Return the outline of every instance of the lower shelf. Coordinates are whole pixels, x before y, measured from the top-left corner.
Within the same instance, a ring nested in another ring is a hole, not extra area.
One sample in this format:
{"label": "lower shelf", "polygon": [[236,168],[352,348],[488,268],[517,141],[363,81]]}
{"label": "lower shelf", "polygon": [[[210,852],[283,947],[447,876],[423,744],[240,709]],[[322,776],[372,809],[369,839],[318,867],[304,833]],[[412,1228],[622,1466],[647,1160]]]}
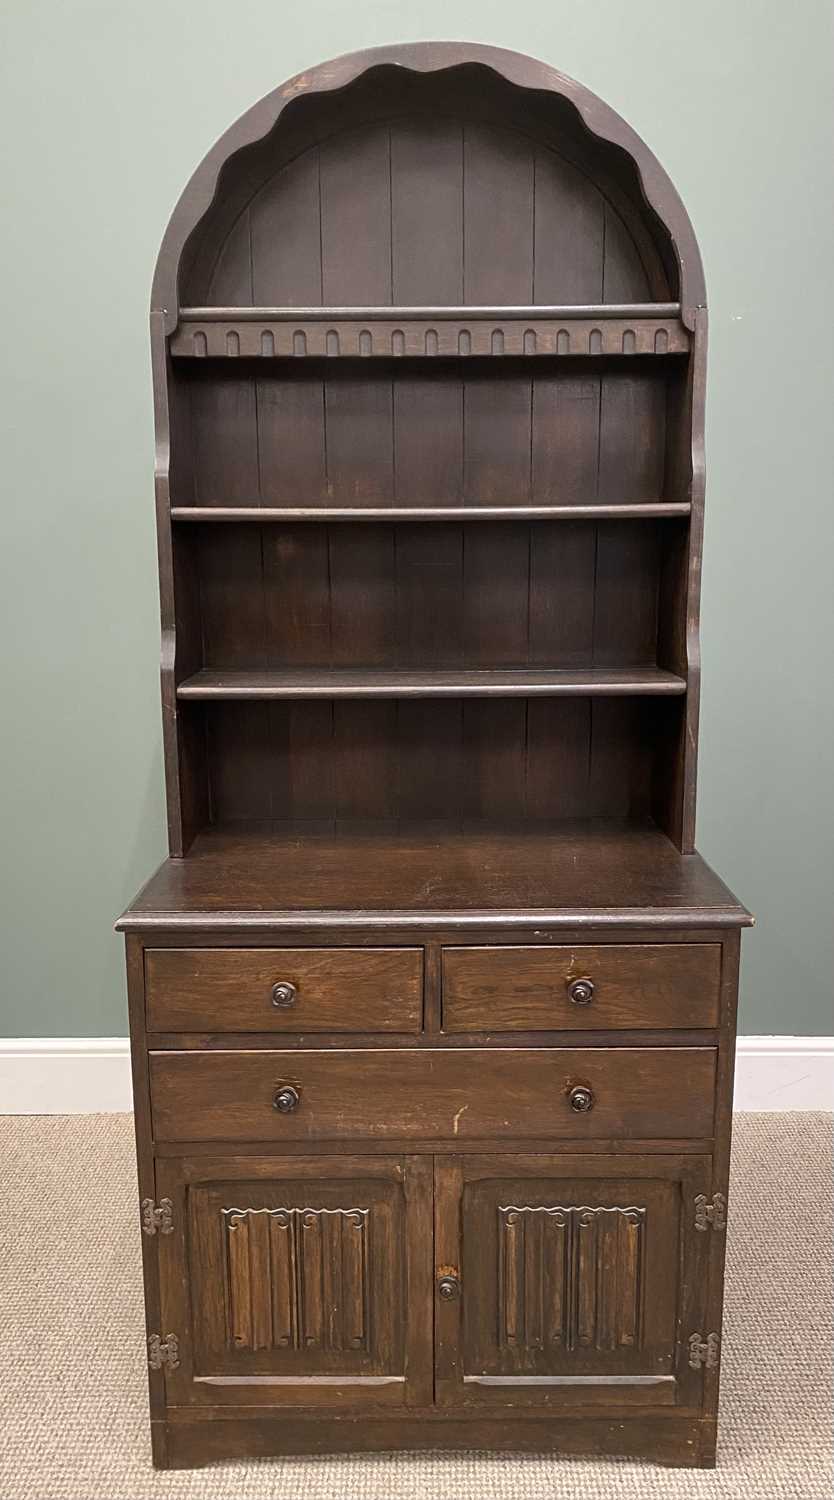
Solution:
{"label": "lower shelf", "polygon": [[567,670],[520,667],[515,669],[472,670],[342,669],[246,670],[204,669],[180,682],[176,696],[189,700],[244,699],[375,698],[590,696],[649,696],[686,694],[686,679],[657,667]]}

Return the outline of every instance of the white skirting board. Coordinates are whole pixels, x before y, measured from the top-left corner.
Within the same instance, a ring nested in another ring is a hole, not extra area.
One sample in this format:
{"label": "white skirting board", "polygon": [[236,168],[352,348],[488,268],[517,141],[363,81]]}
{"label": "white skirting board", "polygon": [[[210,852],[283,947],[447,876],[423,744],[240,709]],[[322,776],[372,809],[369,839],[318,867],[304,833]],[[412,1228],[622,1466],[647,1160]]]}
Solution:
{"label": "white skirting board", "polygon": [[[0,1114],[66,1114],[128,1111],[132,1107],[128,1040],[124,1038],[98,1038],[0,1039]],[[745,1036],[738,1039],[735,1094],[736,1111],[834,1111],[834,1037]]]}

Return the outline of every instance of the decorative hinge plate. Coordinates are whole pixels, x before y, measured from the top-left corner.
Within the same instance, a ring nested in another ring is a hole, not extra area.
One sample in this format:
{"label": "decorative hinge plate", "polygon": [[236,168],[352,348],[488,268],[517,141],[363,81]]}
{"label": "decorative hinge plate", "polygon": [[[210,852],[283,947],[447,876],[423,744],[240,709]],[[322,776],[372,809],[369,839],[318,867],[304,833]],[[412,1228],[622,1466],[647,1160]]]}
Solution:
{"label": "decorative hinge plate", "polygon": [[689,1350],[689,1367],[696,1370],[705,1367],[710,1370],[718,1366],[719,1359],[720,1336],[716,1333],[709,1333],[705,1340],[699,1332],[694,1332],[688,1340]]}
{"label": "decorative hinge plate", "polygon": [[162,1234],[169,1234],[173,1232],[173,1206],[171,1198],[162,1198],[157,1205],[152,1198],[144,1198],[141,1207],[143,1232],[149,1236],[154,1236],[158,1231]]}
{"label": "decorative hinge plate", "polygon": [[726,1227],[726,1199],[721,1193],[715,1193],[710,1202],[704,1194],[697,1195],[694,1200],[695,1210],[695,1230],[705,1232],[710,1226],[717,1231],[723,1231]]}
{"label": "decorative hinge plate", "polygon": [[178,1338],[170,1332],[163,1341],[159,1334],[151,1335],[148,1340],[148,1354],[150,1369],[159,1370],[165,1366],[172,1370],[179,1368],[178,1349]]}

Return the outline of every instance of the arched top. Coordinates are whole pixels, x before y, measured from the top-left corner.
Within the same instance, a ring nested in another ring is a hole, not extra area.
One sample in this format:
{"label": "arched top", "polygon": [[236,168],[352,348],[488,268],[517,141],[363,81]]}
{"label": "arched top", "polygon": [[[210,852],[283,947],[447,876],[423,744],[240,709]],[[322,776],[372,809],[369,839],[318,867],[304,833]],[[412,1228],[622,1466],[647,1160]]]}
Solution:
{"label": "arched top", "polygon": [[[348,139],[364,126],[379,131],[385,120],[407,121],[412,111],[433,119],[449,115],[448,98],[475,131],[500,131],[541,148],[554,191],[570,198],[573,211],[587,219],[589,203],[603,202],[611,234],[630,283],[627,296],[563,297],[563,301],[679,300],[685,325],[692,329],[696,308],[705,304],[703,269],[692,225],[673,184],[649,148],[619,115],[583,86],[541,62],[513,51],[467,43],[413,43],[348,54],[294,77],[260,100],[222,135],[197,168],[175,208],[163,239],[154,279],[151,310],[162,314],[166,333],[175,330],[180,302],[212,299],[210,285],[245,208],[252,202],[268,205],[273,181],[297,162],[323,150],[338,135]],[[556,300],[545,293],[525,300]],[[641,268],[633,276],[628,269],[632,262]]]}

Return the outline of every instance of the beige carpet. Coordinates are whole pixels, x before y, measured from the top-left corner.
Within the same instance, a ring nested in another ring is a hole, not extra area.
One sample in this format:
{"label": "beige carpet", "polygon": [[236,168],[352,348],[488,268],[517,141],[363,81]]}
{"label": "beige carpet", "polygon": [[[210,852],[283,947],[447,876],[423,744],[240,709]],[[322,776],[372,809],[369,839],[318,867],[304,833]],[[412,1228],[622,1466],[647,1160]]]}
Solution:
{"label": "beige carpet", "polygon": [[515,1500],[831,1500],[832,1207],[831,1116],[805,1115],[742,1115],[737,1121],[728,1247],[729,1259],[719,1468],[715,1471],[672,1470],[628,1461],[559,1460],[549,1457],[410,1455],[261,1461],[193,1471],[155,1473],[150,1466],[146,1427],[144,1349],[131,1122],[127,1115],[0,1119],[0,1352],[0,1497],[4,1500],[216,1500]]}

